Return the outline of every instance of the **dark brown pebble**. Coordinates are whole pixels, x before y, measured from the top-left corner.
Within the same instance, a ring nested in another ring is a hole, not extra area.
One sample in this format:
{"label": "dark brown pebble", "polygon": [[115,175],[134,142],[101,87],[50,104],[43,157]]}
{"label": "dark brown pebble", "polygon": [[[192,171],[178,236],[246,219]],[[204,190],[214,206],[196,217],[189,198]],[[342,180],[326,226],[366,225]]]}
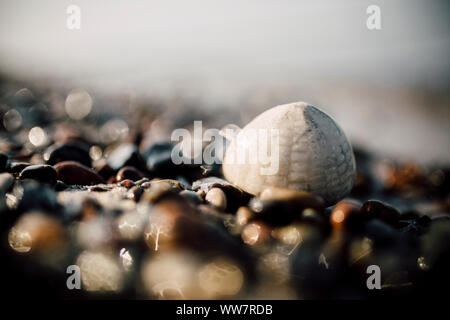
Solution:
{"label": "dark brown pebble", "polygon": [[102,160],[97,161],[94,166],[95,171],[104,179],[107,180],[111,177],[115,176],[116,172],[116,171],[112,169],[106,161],[105,159],[100,159]]}
{"label": "dark brown pebble", "polygon": [[144,176],[142,172],[131,166],[126,166],[119,170],[119,171],[116,176],[116,181],[119,182],[123,180],[128,180],[137,181],[143,178],[144,178]]}
{"label": "dark brown pebble", "polygon": [[400,212],[393,207],[383,202],[376,200],[367,200],[363,205],[361,209],[362,214],[369,219],[379,219],[391,225],[396,226],[400,216]]}
{"label": "dark brown pebble", "polygon": [[92,185],[104,183],[104,181],[101,176],[91,169],[79,163],[72,161],[65,161],[57,164],[55,166],[56,171],[58,180],[60,180],[69,185]]}
{"label": "dark brown pebble", "polygon": [[31,179],[39,181],[53,184],[56,181],[57,173],[53,167],[49,165],[31,165],[22,170],[19,177],[21,179]]}
{"label": "dark brown pebble", "polygon": [[7,169],[8,157],[6,154],[2,153],[0,153],[0,173],[5,171]]}
{"label": "dark brown pebble", "polygon": [[119,181],[119,186],[120,186],[124,187],[128,189],[134,186],[135,186],[135,184],[132,180],[128,179],[126,179],[124,180],[120,182]]}

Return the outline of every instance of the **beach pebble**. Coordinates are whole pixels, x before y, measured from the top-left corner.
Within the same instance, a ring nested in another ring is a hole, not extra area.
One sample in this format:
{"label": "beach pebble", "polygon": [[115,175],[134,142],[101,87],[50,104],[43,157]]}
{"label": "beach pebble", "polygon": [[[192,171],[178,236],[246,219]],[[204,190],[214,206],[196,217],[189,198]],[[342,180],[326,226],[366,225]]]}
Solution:
{"label": "beach pebble", "polygon": [[145,162],[140,154],[137,146],[129,143],[125,143],[118,146],[108,155],[107,160],[108,165],[114,170],[116,171],[123,167],[128,166],[132,166],[138,169],[145,169]]}
{"label": "beach pebble", "polygon": [[375,200],[367,200],[363,205],[361,209],[362,214],[366,216],[369,219],[379,219],[393,226],[396,226],[400,217],[400,212],[393,207],[381,201]]}
{"label": "beach pebble", "polygon": [[0,153],[0,173],[5,171],[7,169],[8,157],[6,154],[2,153]]}
{"label": "beach pebble", "polygon": [[116,181],[119,182],[123,180],[128,180],[137,181],[143,178],[144,178],[144,174],[135,168],[131,166],[128,166],[121,168],[118,172],[116,176]]}
{"label": "beach pebble", "polygon": [[51,146],[45,151],[44,158],[48,158],[47,163],[53,165],[60,162],[67,161],[75,161],[89,167],[91,166],[91,159],[89,153],[89,146],[78,142],[72,141],[62,144],[56,144]]}
{"label": "beach pebble", "polygon": [[103,178],[93,170],[77,162],[71,161],[65,161],[59,163],[55,165],[57,175],[57,179],[63,182],[68,185],[92,185],[104,183]]}
{"label": "beach pebble", "polygon": [[259,197],[262,200],[275,200],[284,201],[292,204],[301,208],[312,208],[320,212],[322,212],[325,208],[323,199],[319,196],[305,191],[301,191],[281,188],[269,187],[262,191]]}
{"label": "beach pebble", "polygon": [[173,145],[169,143],[156,143],[149,147],[149,148],[145,153],[146,162],[148,170],[156,173],[160,177],[165,177],[172,174],[174,169],[176,169],[174,164],[171,158],[171,154],[173,147]]}
{"label": "beach pebble", "polygon": [[222,211],[225,211],[227,207],[227,199],[225,193],[219,188],[213,188],[208,191],[208,192],[205,197],[205,200],[216,208]]}
{"label": "beach pebble", "polygon": [[198,205],[203,203],[203,199],[200,197],[198,193],[190,190],[184,190],[180,192],[180,195]]}
{"label": "beach pebble", "polygon": [[19,176],[20,179],[31,179],[46,183],[50,183],[51,184],[55,183],[57,175],[55,168],[49,165],[31,165],[29,166],[28,166],[22,170]]}
{"label": "beach pebble", "polygon": [[8,172],[12,173],[13,174],[20,174],[21,171],[27,167],[31,165],[32,164],[28,162],[14,161],[10,161],[8,167]]}
{"label": "beach pebble", "polygon": [[354,229],[358,226],[363,222],[363,216],[360,210],[362,205],[358,201],[345,199],[347,200],[342,200],[335,205],[331,213],[330,218],[330,222],[334,229],[339,230],[345,228],[350,229]]}

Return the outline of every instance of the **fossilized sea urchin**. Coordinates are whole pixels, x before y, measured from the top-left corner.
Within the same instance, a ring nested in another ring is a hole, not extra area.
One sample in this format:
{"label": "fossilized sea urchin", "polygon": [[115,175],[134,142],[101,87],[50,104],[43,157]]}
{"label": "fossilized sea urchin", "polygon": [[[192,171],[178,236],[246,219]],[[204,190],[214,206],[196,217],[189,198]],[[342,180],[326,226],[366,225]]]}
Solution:
{"label": "fossilized sea urchin", "polygon": [[[343,131],[331,117],[316,107],[303,102],[298,102],[274,107],[262,113],[245,126],[240,132],[235,135],[226,151],[223,163],[223,172],[226,179],[251,194],[258,195],[265,187],[276,187],[307,191],[320,195],[327,205],[332,205],[349,193],[353,186],[355,175],[355,162],[352,148]],[[263,161],[259,157],[256,162],[251,160],[253,155],[258,155],[263,145],[265,145],[271,160],[270,166],[277,167],[277,171],[268,173],[261,169],[268,168],[267,159]],[[277,141],[274,136],[278,137],[277,148],[272,148]],[[238,157],[244,153],[246,157]],[[261,135],[266,130],[266,135]]]}

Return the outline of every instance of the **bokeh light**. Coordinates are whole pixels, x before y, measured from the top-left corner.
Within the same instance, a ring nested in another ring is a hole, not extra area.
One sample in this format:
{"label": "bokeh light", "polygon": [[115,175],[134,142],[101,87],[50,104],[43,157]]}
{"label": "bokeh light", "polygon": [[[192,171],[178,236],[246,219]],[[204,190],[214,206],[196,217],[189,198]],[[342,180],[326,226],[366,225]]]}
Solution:
{"label": "bokeh light", "polygon": [[29,132],[29,140],[34,146],[38,147],[44,145],[47,141],[47,135],[44,130],[40,127],[33,127]]}
{"label": "bokeh light", "polygon": [[6,130],[11,132],[16,130],[21,127],[22,123],[22,117],[20,113],[15,109],[11,109],[4,114],[3,119],[3,124]]}
{"label": "bokeh light", "polygon": [[80,120],[87,116],[91,112],[93,101],[89,93],[82,89],[75,89],[70,92],[66,99],[65,104],[65,108],[68,115],[71,119],[76,120]]}

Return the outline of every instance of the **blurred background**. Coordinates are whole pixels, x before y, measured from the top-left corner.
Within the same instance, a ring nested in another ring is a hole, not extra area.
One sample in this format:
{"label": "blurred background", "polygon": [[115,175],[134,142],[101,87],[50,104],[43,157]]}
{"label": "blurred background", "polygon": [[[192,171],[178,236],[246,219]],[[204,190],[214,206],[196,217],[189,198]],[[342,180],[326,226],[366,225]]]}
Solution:
{"label": "blurred background", "polygon": [[[203,0],[181,1],[97,0],[49,1],[2,0],[0,6],[0,73],[2,78],[41,87],[62,88],[67,93],[80,87],[89,94],[88,111],[103,113],[126,109],[132,101],[167,101],[163,111],[171,109],[169,115],[175,117],[189,109],[198,110],[191,116],[199,121],[207,114],[218,127],[231,122],[243,125],[262,110],[280,104],[302,100],[323,108],[338,121],[354,144],[364,147],[381,155],[426,163],[450,165],[449,141],[450,131],[450,2],[443,0],[407,0],[389,1],[373,0],[271,1]],[[67,7],[74,4],[81,8],[81,30],[70,30],[66,27]],[[366,9],[373,3],[381,8],[381,30],[368,30]],[[109,97],[109,103],[102,103],[104,97]]]}

